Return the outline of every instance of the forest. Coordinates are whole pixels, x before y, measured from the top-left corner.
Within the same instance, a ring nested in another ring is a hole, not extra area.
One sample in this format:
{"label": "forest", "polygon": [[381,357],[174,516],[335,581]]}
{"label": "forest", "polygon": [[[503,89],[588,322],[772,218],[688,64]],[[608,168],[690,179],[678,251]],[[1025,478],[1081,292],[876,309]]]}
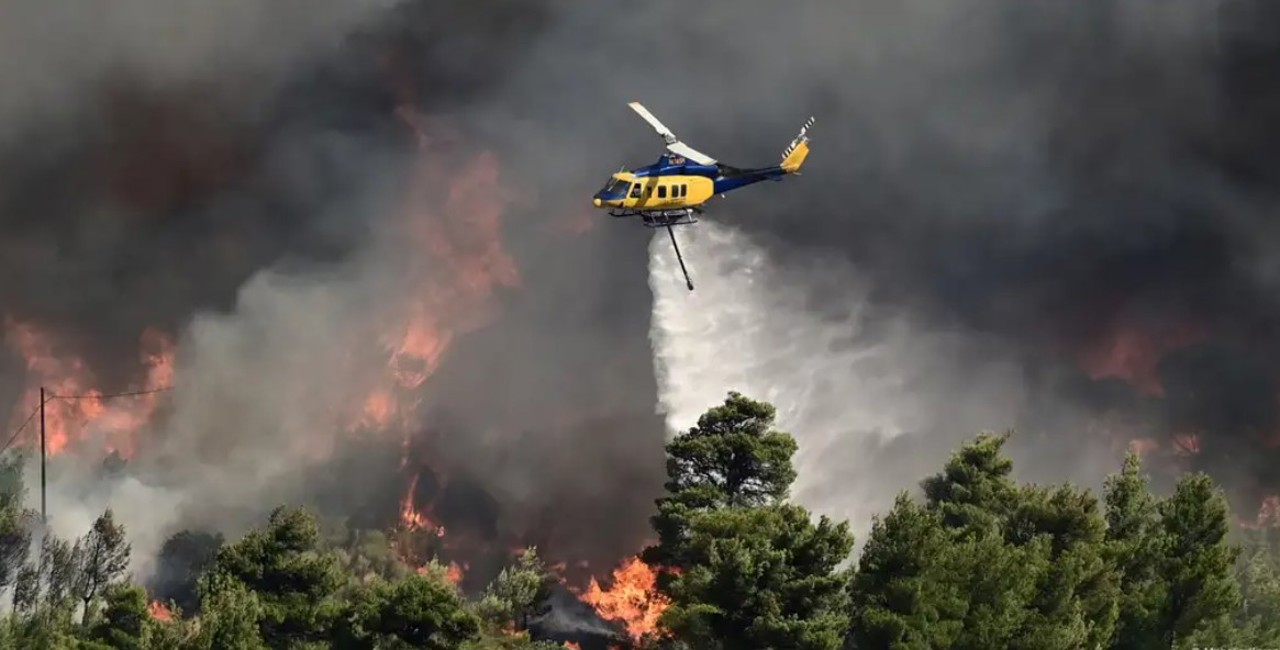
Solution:
{"label": "forest", "polygon": [[[978,433],[875,521],[858,555],[848,523],[817,516],[789,500],[797,441],[777,428],[772,405],[733,392],[666,445],[668,482],[651,519],[656,542],[639,556],[659,574],[656,588],[665,608],[654,632],[628,645],[686,650],[983,650],[1280,648],[1280,528],[1238,526],[1222,490],[1205,473],[1184,474],[1169,495],[1154,494],[1138,455],[1129,453],[1098,495],[1074,485],[1019,484],[1003,448],[1011,434]],[[280,506],[263,525],[237,540],[179,532],[165,549],[191,559],[184,572],[168,571],[165,607],[130,574],[132,551],[127,532],[108,509],[75,541],[40,535],[39,514],[24,508],[23,458],[14,453],[0,466],[0,583],[7,607],[0,625],[0,648],[76,650],[546,649],[565,647],[531,633],[559,579],[533,548],[523,550],[480,595],[463,595],[442,563],[403,558],[384,535],[333,534],[305,508]]]}

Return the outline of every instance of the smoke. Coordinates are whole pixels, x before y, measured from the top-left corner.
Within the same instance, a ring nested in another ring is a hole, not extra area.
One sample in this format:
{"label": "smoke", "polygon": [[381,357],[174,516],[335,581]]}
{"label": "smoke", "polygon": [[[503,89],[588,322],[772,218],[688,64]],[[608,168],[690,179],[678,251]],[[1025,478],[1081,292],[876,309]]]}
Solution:
{"label": "smoke", "polygon": [[[34,122],[72,118],[85,109],[86,99],[92,105],[95,93],[115,79],[127,79],[160,91],[181,89],[192,83],[229,83],[217,90],[251,94],[240,99],[255,99],[308,60],[336,49],[346,34],[394,4],[391,0],[326,0],[319,2],[290,1],[265,4],[248,1],[168,3],[151,0],[127,0],[110,4],[51,7],[35,0],[17,0],[5,3],[0,31],[0,82],[7,90],[0,102],[0,142],[20,134]],[[205,102],[221,103],[217,96],[207,96]]]}
{"label": "smoke", "polygon": [[[862,523],[978,429],[1016,427],[1018,465],[1029,477],[1096,481],[1130,438],[1201,434],[1200,463],[1245,495],[1273,485],[1260,438],[1276,430],[1274,358],[1274,172],[1267,167],[1278,133],[1266,109],[1278,99],[1248,62],[1277,48],[1262,16],[1236,18],[1203,3],[1137,1],[1061,6],[992,0],[735,3],[730,7],[659,0],[636,12],[608,4],[543,1],[172,5],[140,2],[74,14],[28,2],[0,10],[5,95],[0,107],[0,315],[37,326],[86,363],[104,391],[138,382],[138,333],[157,326],[180,340],[176,386],[123,477],[101,476],[67,459],[52,473],[56,531],[76,534],[105,503],[117,508],[145,558],[174,529],[199,526],[235,535],[282,501],[310,500],[355,518],[392,517],[413,472],[423,473],[416,496],[476,546],[533,541],[599,565],[639,547],[661,478],[662,430],[685,427],[732,388],[773,401],[801,445],[796,495],[809,506]],[[805,176],[729,195],[702,226],[680,232],[698,291],[685,293],[666,245],[635,224],[593,217],[586,200],[611,171],[655,159],[660,141],[624,105],[641,99],[690,144],[735,165],[770,164],[809,115],[818,117]],[[396,425],[352,430],[349,411],[386,380],[396,327],[423,318],[449,341]],[[0,366],[0,400],[14,403],[30,379],[17,357]]]}
{"label": "smoke", "polygon": [[[682,296],[665,239],[654,240],[655,342],[671,426],[683,429],[726,388],[739,387],[780,401],[780,419],[801,441],[799,497],[823,511],[854,517],[856,526],[941,463],[950,449],[978,429],[1018,428],[1012,447],[1024,478],[1099,484],[1130,439],[1152,437],[1171,449],[1175,436],[1198,435],[1200,452],[1176,467],[1209,470],[1226,484],[1246,517],[1275,485],[1277,410],[1274,276],[1276,175],[1267,167],[1279,135],[1263,109],[1280,97],[1256,61],[1280,46],[1262,3],[1123,2],[1062,6],[995,2],[867,3],[799,7],[790,21],[754,20],[770,10],[749,8],[731,35],[710,28],[686,40],[721,56],[690,59],[735,68],[752,81],[706,91],[728,109],[684,108],[657,94],[650,104],[687,142],[730,161],[773,160],[765,133],[785,143],[778,116],[809,108],[819,117],[806,175],[785,185],[748,189],[723,201],[688,246],[698,291]],[[769,49],[788,51],[786,57],[751,56]]]}
{"label": "smoke", "polygon": [[[648,302],[616,304],[617,280],[644,287],[644,251],[612,231],[578,232],[584,215],[559,193],[542,194],[504,142],[468,120],[465,109],[498,101],[488,96],[539,31],[550,7],[534,3],[359,3],[155,6],[134,2],[104,17],[14,4],[4,30],[41,27],[43,41],[4,40],[31,65],[9,68],[11,87],[31,90],[0,108],[0,268],[0,314],[56,340],[56,355],[81,359],[90,385],[105,392],[134,387],[142,377],[137,340],[144,327],[166,330],[178,340],[174,385],[124,470],[101,466],[102,432],[91,426],[72,432],[81,444],[50,462],[49,508],[55,533],[77,536],[108,506],[130,529],[137,574],[147,576],[162,540],[183,527],[238,535],[281,502],[308,503],[367,527],[383,527],[398,518],[407,484],[460,543],[506,556],[516,544],[541,543],[551,559],[585,560],[602,569],[642,544],[653,496],[660,490],[661,438],[646,340]],[[0,365],[0,398],[11,404],[39,380],[15,353]],[[582,272],[617,263],[617,274]]]}

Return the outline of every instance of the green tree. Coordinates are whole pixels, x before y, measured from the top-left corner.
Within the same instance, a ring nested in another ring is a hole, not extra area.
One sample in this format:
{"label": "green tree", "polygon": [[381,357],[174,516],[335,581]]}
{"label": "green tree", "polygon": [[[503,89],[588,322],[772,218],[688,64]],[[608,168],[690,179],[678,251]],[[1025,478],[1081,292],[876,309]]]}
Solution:
{"label": "green tree", "polygon": [[73,566],[72,591],[84,604],[83,622],[87,625],[93,601],[108,587],[120,579],[128,569],[131,552],[131,546],[126,537],[124,526],[115,522],[112,511],[108,509],[94,521],[88,534],[76,542],[72,550]]}
{"label": "green tree", "polygon": [[1250,531],[1246,537],[1246,543],[1237,572],[1242,594],[1242,605],[1237,618],[1237,626],[1241,631],[1238,643],[1243,646],[1256,647],[1280,647],[1280,545],[1268,538],[1279,532],[1280,528],[1273,527],[1259,531]]}
{"label": "green tree", "polygon": [[[305,511],[281,507],[272,512],[267,529],[253,530],[238,542],[220,549],[212,569],[244,585],[255,594],[262,607],[259,628],[268,647],[282,649],[326,641],[333,626],[342,614],[343,606],[337,596],[345,581],[334,554],[318,552],[319,534],[315,519]],[[216,579],[205,588],[215,590],[231,583]]]}
{"label": "green tree", "polygon": [[790,435],[773,429],[776,410],[772,405],[747,398],[736,392],[731,392],[723,404],[713,408],[700,417],[696,425],[667,444],[667,495],[657,500],[658,512],[651,521],[659,537],[658,544],[646,549],[643,559],[648,563],[663,566],[682,566],[688,562],[680,556],[687,537],[691,518],[698,513],[724,507],[755,507],[778,502],[786,498],[796,475],[791,459],[798,446]]}
{"label": "green tree", "polygon": [[201,598],[201,621],[198,634],[193,644],[197,650],[264,650],[268,647],[260,631],[264,617],[264,608],[258,596],[241,582],[227,574],[212,571],[201,577],[198,587]]}
{"label": "green tree", "polygon": [[847,578],[835,569],[849,555],[854,542],[846,524],[835,524],[824,516],[815,524],[805,509],[784,503],[796,474],[791,459],[798,446],[790,435],[774,430],[775,407],[731,392],[724,403],[705,412],[696,425],[667,444],[667,495],[658,500],[659,513],[652,519],[660,541],[644,552],[644,560],[662,567],[659,588],[671,601],[661,623],[684,644],[696,648],[730,648],[753,647],[829,649],[838,648],[848,623]]}
{"label": "green tree", "polygon": [[951,647],[962,631],[967,603],[965,593],[961,593],[959,577],[946,569],[947,554],[955,549],[938,513],[921,507],[905,493],[899,493],[892,510],[884,517],[876,517],[860,557],[851,587],[853,614],[851,624],[852,639],[856,648],[891,648],[895,650],[932,650]]}
{"label": "green tree", "polygon": [[1165,536],[1161,525],[1157,499],[1149,493],[1148,478],[1142,474],[1139,456],[1131,452],[1125,458],[1121,472],[1108,478],[1104,490],[1106,509],[1108,554],[1110,563],[1115,569],[1121,590],[1116,629],[1111,647],[1115,650],[1155,650],[1161,647],[1160,610],[1167,597],[1167,584],[1163,576],[1162,559],[1165,549]]}
{"label": "green tree", "polygon": [[23,585],[23,591],[29,593],[33,603],[39,603],[52,610],[68,610],[72,609],[77,566],[77,560],[73,545],[48,533],[41,541],[40,557],[37,566],[21,578],[23,582],[30,581],[30,585]]}
{"label": "green tree", "polygon": [[851,551],[854,542],[846,523],[835,524],[823,516],[815,526],[805,508],[786,504],[748,508],[722,508],[693,519],[686,570],[672,581],[668,593],[672,603],[661,618],[664,626],[682,642],[693,648],[762,648],[820,650],[839,648],[849,623],[846,577],[835,570]]}
{"label": "green tree", "polygon": [[412,575],[381,587],[384,594],[378,611],[365,627],[373,633],[394,638],[409,647],[427,650],[455,650],[465,642],[477,640],[480,629],[479,620],[467,609],[461,596],[453,585],[431,576]]}
{"label": "green tree", "polygon": [[1018,487],[1011,477],[1012,461],[1002,454],[1002,447],[1012,434],[1006,433],[999,435],[983,433],[964,445],[948,460],[942,472],[923,480],[922,486],[929,506],[938,510],[949,528],[982,534],[999,528],[1003,521],[1014,509],[1019,499]]}
{"label": "green tree", "polygon": [[165,602],[173,601],[185,612],[198,613],[200,603],[197,585],[199,578],[208,567],[212,566],[218,551],[225,543],[224,537],[217,533],[183,530],[169,537],[161,547],[157,559],[156,577],[149,585],[156,599]]}
{"label": "green tree", "polygon": [[144,637],[149,616],[146,593],[140,586],[117,584],[107,588],[104,599],[106,604],[102,619],[92,629],[90,638],[114,650],[143,650],[148,647]]}
{"label": "green tree", "polygon": [[550,607],[549,602],[552,587],[556,582],[537,553],[536,548],[530,547],[523,552],[512,566],[504,568],[486,590],[481,603],[485,616],[492,623],[511,624],[516,631],[526,631],[531,620],[547,613]]}
{"label": "green tree", "polygon": [[982,524],[975,529],[952,529],[945,525],[942,508],[921,507],[904,494],[899,496],[892,511],[874,524],[851,585],[854,619],[851,628],[853,646],[858,649],[929,650],[979,650],[985,648],[1062,648],[1061,631],[1042,624],[1037,618],[1036,604],[1051,563],[1051,539],[1039,534],[1023,545],[1010,544],[998,530]]}
{"label": "green tree", "polygon": [[22,478],[22,469],[23,457],[15,452],[0,456],[0,593],[13,586],[22,567],[28,558],[31,539],[31,532],[34,521],[33,512],[22,507],[26,491]]}
{"label": "green tree", "polygon": [[1205,645],[1231,642],[1223,637],[1231,627],[1228,622],[1240,607],[1240,595],[1233,569],[1241,549],[1229,543],[1229,509],[1225,497],[1206,473],[1183,476],[1178,482],[1173,495],[1159,504],[1163,532],[1167,539],[1161,572],[1168,585],[1168,594],[1160,611],[1161,648],[1191,644]]}
{"label": "green tree", "polygon": [[920,507],[904,493],[886,519],[876,521],[851,585],[854,616],[852,639],[858,648],[971,648],[996,647],[1031,650],[1095,648],[1108,644],[1114,629],[1118,594],[1116,580],[1105,552],[1105,525],[1096,497],[1067,485],[1051,488],[1017,485],[1011,478],[1013,466],[1001,449],[1010,436],[983,433],[954,452],[942,472],[922,481],[926,502]]}

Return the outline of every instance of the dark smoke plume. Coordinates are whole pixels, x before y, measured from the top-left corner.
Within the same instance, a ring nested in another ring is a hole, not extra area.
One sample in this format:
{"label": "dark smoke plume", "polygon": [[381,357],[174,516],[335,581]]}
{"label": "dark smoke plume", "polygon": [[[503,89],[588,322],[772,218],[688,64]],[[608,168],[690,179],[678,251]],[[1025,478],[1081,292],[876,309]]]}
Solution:
{"label": "dark smoke plume", "polygon": [[[429,277],[452,278],[448,257],[406,246],[395,229],[423,156],[400,110],[409,105],[427,125],[430,155],[466,168],[482,150],[494,153],[503,208],[501,240],[520,278],[485,297],[485,318],[460,330],[427,383],[411,429],[411,457],[428,469],[416,495],[441,507],[449,525],[484,540],[532,541],[598,562],[634,551],[661,480],[662,405],[677,428],[735,387],[776,402],[801,442],[799,497],[809,505],[864,520],[978,428],[1018,427],[1019,466],[1036,478],[1096,479],[1130,438],[1200,434],[1195,463],[1213,470],[1246,500],[1275,487],[1276,373],[1275,169],[1277,87],[1266,64],[1280,49],[1276,10],[1261,2],[1126,1],[1060,4],[985,0],[694,4],[662,0],[637,8],[604,3],[415,1],[393,5],[208,3],[205,17],[168,14],[163,3],[134,0],[117,16],[54,20],[34,1],[0,11],[4,68],[0,127],[0,315],[36,324],[91,367],[105,389],[138,380],[138,334],[150,325],[180,338],[179,380],[149,443],[108,498],[64,489],[72,529],[104,502],[118,503],[155,549],[176,526],[236,534],[281,500],[310,497],[334,511],[392,516],[410,476],[398,470],[398,438],[366,444],[335,428],[324,409],[361,391],[386,359],[347,359],[352,339],[369,340],[369,321],[421,296],[400,271],[421,262]],[[688,238],[698,292],[668,291],[662,251],[649,256],[642,227],[591,215],[588,198],[610,171],[653,161],[660,143],[624,104],[639,98],[693,145],[733,164],[771,163],[809,114],[819,117],[804,177],[731,195]],[[460,247],[475,247],[472,213],[448,202],[447,177],[425,189],[437,226]],[[18,358],[0,369],[0,403],[14,403],[28,381]],[[145,35],[182,33],[197,18],[206,30],[156,43]],[[157,518],[164,503],[184,515]]]}
{"label": "dark smoke plume", "polygon": [[[50,507],[57,532],[76,535],[97,509],[112,504],[130,526],[144,574],[163,539],[180,528],[237,535],[282,501],[307,502],[371,528],[395,523],[410,479],[420,473],[415,499],[460,538],[496,558],[463,556],[482,585],[516,544],[539,544],[552,560],[589,561],[600,570],[642,545],[653,497],[660,488],[662,429],[647,343],[648,301],[620,300],[619,288],[645,286],[645,251],[618,231],[578,228],[586,215],[577,196],[544,191],[504,140],[468,121],[468,112],[505,101],[496,95],[558,10],[542,2],[440,2],[287,4],[271,9],[209,3],[194,14],[139,0],[111,14],[61,19],[29,2],[0,11],[0,24],[52,29],[45,42],[1,39],[31,65],[3,68],[6,88],[31,90],[27,101],[0,104],[0,319],[31,325],[57,343],[56,354],[81,358],[103,391],[133,387],[140,379],[139,336],[147,327],[169,332],[178,342],[176,384],[126,472],[101,486],[94,451],[55,463]],[[455,334],[429,381],[413,396],[423,400],[410,421],[385,432],[350,433],[329,417],[333,404],[360,401],[389,362],[378,341],[383,312],[390,329],[403,305],[430,299],[430,315]],[[463,254],[484,246],[472,203],[451,201],[450,173],[471,168],[485,151],[495,155],[499,193],[507,194],[496,242],[512,257],[518,281],[483,300],[484,308],[423,295],[468,280],[447,254],[402,242],[402,220],[416,218]],[[0,365],[0,401],[8,409],[34,381],[15,353]],[[69,42],[90,32],[89,61],[66,55]],[[419,120],[430,143],[421,144],[409,121]],[[413,441],[403,470],[402,434]],[[439,173],[420,175],[425,155]],[[158,32],[175,38],[138,45]]]}
{"label": "dark smoke plume", "polygon": [[[1246,518],[1263,494],[1277,491],[1278,413],[1276,254],[1280,241],[1274,218],[1279,180],[1273,160],[1280,136],[1273,118],[1280,82],[1268,62],[1280,49],[1280,11],[1263,2],[1183,2],[1019,3],[994,0],[944,3],[870,2],[748,7],[723,32],[710,25],[669,48],[707,82],[692,98],[655,94],[651,106],[693,145],[732,161],[773,160],[776,144],[812,110],[814,149],[803,178],[726,198],[716,222],[741,234],[732,244],[691,236],[690,248],[705,247],[705,276],[747,242],[768,256],[770,273],[781,278],[760,305],[767,321],[797,310],[823,325],[780,327],[771,348],[796,348],[794,340],[847,323],[846,338],[793,363],[821,369],[830,397],[797,397],[796,427],[823,420],[826,433],[799,431],[802,447],[825,446],[807,467],[814,499],[837,511],[872,494],[879,505],[941,461],[947,450],[976,428],[1017,428],[1020,466],[1034,478],[1094,481],[1117,466],[1117,452],[1131,438],[1152,437],[1170,449],[1178,436],[1198,435],[1199,449],[1184,466],[1208,469],[1229,486]],[[852,372],[815,359],[852,346],[877,359]],[[696,349],[676,350],[700,326],[691,324],[666,339],[674,356],[697,357]],[[722,283],[754,291],[760,285],[729,274]],[[819,412],[843,406],[846,422]],[[873,388],[887,393],[873,398],[857,393]],[[683,311],[673,294],[668,311]],[[655,10],[652,21],[675,20]]]}

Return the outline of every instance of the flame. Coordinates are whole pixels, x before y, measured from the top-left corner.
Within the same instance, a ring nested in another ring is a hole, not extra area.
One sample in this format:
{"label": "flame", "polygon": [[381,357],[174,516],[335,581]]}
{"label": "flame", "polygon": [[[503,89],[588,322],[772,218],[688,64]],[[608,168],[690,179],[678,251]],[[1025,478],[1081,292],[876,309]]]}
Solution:
{"label": "flame", "polygon": [[411,480],[405,496],[401,503],[401,525],[406,530],[434,530],[437,537],[442,537],[446,534],[445,527],[434,523],[426,514],[415,507],[415,494],[421,474],[415,474]]}
{"label": "flame", "polygon": [[1280,494],[1273,494],[1262,499],[1256,515],[1252,520],[1244,517],[1237,517],[1237,523],[1242,528],[1252,530],[1259,530],[1280,528]]}
{"label": "flame", "polygon": [[450,562],[446,576],[449,581],[455,585],[460,583],[464,575],[464,570],[457,562]]}
{"label": "flame", "polygon": [[1177,434],[1173,437],[1174,447],[1174,454],[1181,456],[1193,456],[1199,454],[1201,449],[1201,440],[1198,433],[1184,433],[1182,434]]}
{"label": "flame", "polygon": [[151,601],[148,607],[148,611],[150,616],[157,621],[166,622],[172,621],[173,617],[172,611],[165,604],[158,601]]}
{"label": "flame", "polygon": [[1159,450],[1160,444],[1153,438],[1146,437],[1130,440],[1129,448],[1140,456],[1148,456]]}
{"label": "flame", "polygon": [[1256,521],[1257,527],[1280,527],[1280,495],[1272,495],[1265,498],[1260,506]]}
{"label": "flame", "polygon": [[1109,333],[1106,339],[1085,352],[1081,360],[1082,366],[1091,379],[1117,378],[1125,380],[1132,384],[1142,393],[1150,397],[1165,397],[1165,390],[1160,378],[1158,366],[1165,354],[1194,344],[1206,335],[1199,327],[1182,327],[1161,335],[1152,335],[1132,327],[1122,327]]}
{"label": "flame", "polygon": [[563,645],[567,648],[571,650],[581,650],[580,644],[575,642],[569,641],[565,641]]}
{"label": "flame", "polygon": [[22,424],[40,405],[40,387],[44,386],[46,395],[45,414],[46,444],[49,454],[59,454],[71,444],[74,434],[91,426],[106,437],[107,452],[115,451],[125,458],[133,457],[136,433],[148,424],[158,405],[159,392],[169,387],[173,381],[175,348],[170,338],[158,330],[148,329],[143,332],[140,342],[140,361],[146,372],[142,384],[121,392],[140,393],[111,399],[102,399],[104,392],[95,386],[95,378],[83,360],[75,356],[60,353],[52,338],[31,324],[8,319],[6,323],[6,338],[11,346],[25,361],[29,384],[15,414],[14,427]]}
{"label": "flame", "polygon": [[514,261],[502,247],[501,228],[508,197],[502,192],[497,157],[484,151],[468,159],[433,151],[440,141],[428,132],[427,120],[406,102],[397,107],[396,115],[411,133],[421,154],[412,175],[406,202],[399,215],[398,243],[412,248],[404,274],[410,281],[409,292],[398,313],[386,315],[392,326],[381,331],[378,341],[388,358],[387,373],[367,392],[347,429],[399,430],[403,431],[405,446],[421,402],[420,390],[438,369],[454,338],[487,322],[488,299],[497,288],[520,286],[521,280]]}
{"label": "flame", "polygon": [[637,641],[656,630],[659,618],[671,602],[656,589],[657,572],[638,557],[632,557],[612,573],[612,587],[603,589],[593,577],[585,593],[580,596],[581,600],[594,608],[602,618],[623,624],[633,640]]}

